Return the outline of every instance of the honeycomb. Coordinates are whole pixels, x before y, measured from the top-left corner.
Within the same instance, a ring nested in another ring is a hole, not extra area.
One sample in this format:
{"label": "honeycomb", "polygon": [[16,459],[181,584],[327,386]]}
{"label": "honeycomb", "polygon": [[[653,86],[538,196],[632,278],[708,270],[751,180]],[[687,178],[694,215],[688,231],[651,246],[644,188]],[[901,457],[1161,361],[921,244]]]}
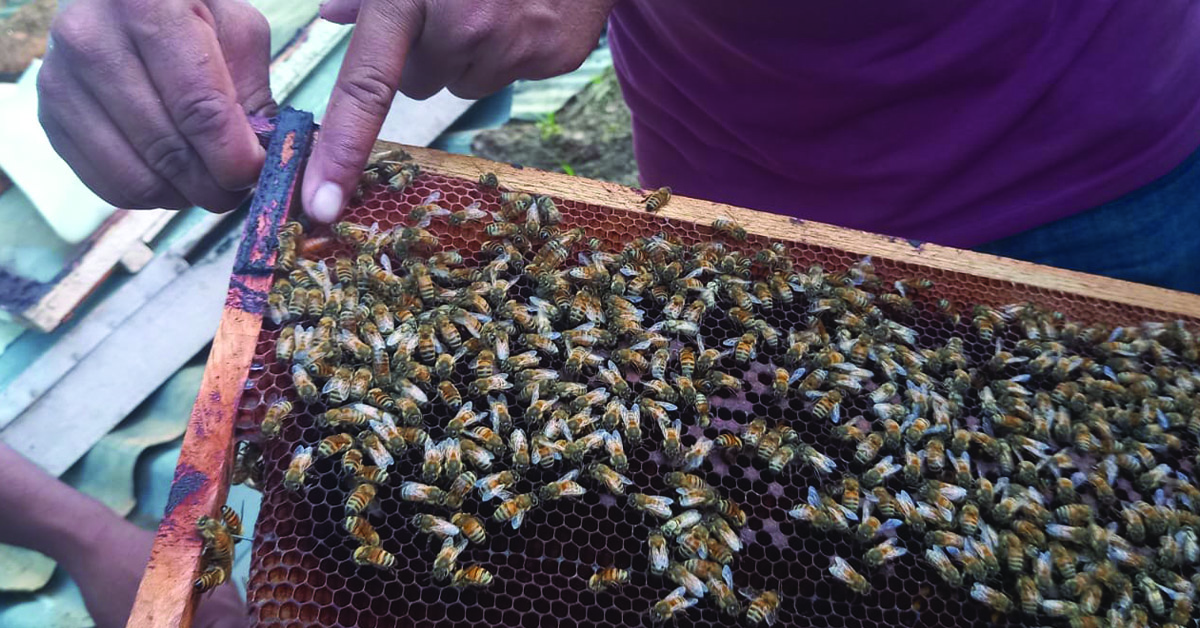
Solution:
{"label": "honeycomb", "polygon": [[[339,526],[348,490],[335,469],[337,459],[317,460],[310,471],[306,493],[284,491],[282,478],[297,444],[314,444],[327,434],[316,426],[314,409],[297,400],[295,413],[277,439],[263,443],[263,502],[256,528],[247,598],[254,625],[354,627],[503,625],[515,627],[649,625],[648,609],[675,586],[648,572],[646,537],[659,524],[606,494],[590,491],[580,499],[549,502],[532,511],[518,531],[491,521],[491,507],[470,498],[462,509],[487,521],[488,543],[468,546],[459,562],[484,565],[497,579],[489,590],[457,589],[436,584],[429,576],[437,547],[428,537],[417,535],[409,520],[419,509],[397,497],[399,482],[419,475],[420,453],[398,457],[376,500],[383,512],[371,519],[397,563],[394,572],[359,568],[351,558],[356,544]],[[767,472],[765,462],[744,454],[735,459],[714,455],[698,474],[744,508],[750,519],[739,533],[745,546],[734,567],[734,587],[778,591],[781,599],[776,625],[825,627],[1023,625],[1021,615],[1000,616],[971,600],[966,590],[948,587],[922,560],[915,538],[899,534],[914,550],[878,570],[865,570],[874,593],[860,597],[828,574],[830,556],[856,557],[864,550],[843,534],[822,532],[787,515],[789,509],[804,501],[807,487],[828,485],[829,479],[800,464],[777,476]],[[1081,322],[1130,323],[1174,318],[1162,312],[877,258],[873,263],[881,278],[925,277],[936,283],[912,313],[895,319],[919,331],[918,346],[940,345],[953,336],[963,337],[972,366],[988,360],[994,349],[971,327],[968,304],[1001,304],[1032,301]],[[720,367],[742,380],[742,391],[723,398],[711,397],[713,422],[705,429],[686,419],[685,447],[701,435],[712,439],[724,431],[737,431],[755,416],[788,422],[805,441],[836,459],[839,469],[857,468],[853,447],[831,437],[827,421],[812,418],[809,402],[798,398],[775,400],[769,393],[774,361],[785,351],[761,347],[757,359],[744,368],[726,357]],[[348,221],[390,229],[435,190],[443,206],[455,212],[478,200],[488,209],[499,206],[498,192],[460,179],[425,173],[401,193],[375,185],[349,207]],[[686,244],[714,239],[711,227],[556,198],[567,228],[579,226],[603,241],[603,250],[616,251],[632,239],[666,232]],[[275,361],[276,328],[266,325],[259,339],[238,418],[239,437],[252,439],[268,405],[282,396],[294,397],[288,366]],[[670,494],[661,477],[668,468],[661,454],[646,447],[629,447],[631,491]],[[476,264],[483,237],[478,222],[452,227],[437,221],[431,228],[446,249],[456,249]],[[834,248],[787,243],[799,269],[817,263],[832,271],[845,269],[863,256]],[[598,593],[588,590],[588,578],[599,569],[613,566],[630,570],[627,586]],[[706,602],[677,617],[678,625],[712,626],[737,624]],[[700,332],[708,347],[739,334],[723,316],[708,316]],[[562,470],[533,467],[512,490],[520,494],[559,477]],[[763,315],[777,329],[801,326],[801,314],[781,306]],[[962,320],[954,324],[932,304],[942,296],[959,304]],[[870,413],[866,397],[851,397],[842,409],[850,417]],[[427,423],[443,424],[451,416],[444,404],[429,405]],[[740,248],[756,252],[772,241],[752,234]],[[513,292],[526,299],[533,294],[528,285],[518,284]],[[1017,334],[1011,327],[997,336],[1014,343]]]}

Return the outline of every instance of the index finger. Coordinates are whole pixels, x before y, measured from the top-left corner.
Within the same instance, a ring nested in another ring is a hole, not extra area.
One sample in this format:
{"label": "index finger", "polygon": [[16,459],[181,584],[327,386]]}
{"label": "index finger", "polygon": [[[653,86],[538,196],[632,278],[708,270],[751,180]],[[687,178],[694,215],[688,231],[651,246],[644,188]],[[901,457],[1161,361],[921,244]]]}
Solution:
{"label": "index finger", "polygon": [[302,197],[307,214],[317,221],[330,222],[336,219],[344,203],[356,186],[400,82],[403,67],[410,47],[423,27],[424,9],[421,0],[367,0],[363,5],[325,115],[321,131],[308,164],[302,188]]}

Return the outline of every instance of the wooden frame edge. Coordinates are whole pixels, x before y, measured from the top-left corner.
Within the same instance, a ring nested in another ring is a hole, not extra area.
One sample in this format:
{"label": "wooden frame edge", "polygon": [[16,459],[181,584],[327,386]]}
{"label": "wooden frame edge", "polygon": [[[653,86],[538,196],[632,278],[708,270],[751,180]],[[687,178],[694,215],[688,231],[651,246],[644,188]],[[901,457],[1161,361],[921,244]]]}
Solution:
{"label": "wooden frame edge", "polygon": [[201,515],[215,516],[228,493],[236,418],[264,317],[268,292],[273,282],[279,230],[287,218],[301,167],[313,139],[313,115],[288,108],[281,112],[251,209],[245,222],[227,292],[223,314],[206,365],[197,399],[192,409],[167,504],[127,625],[131,628],[186,628],[192,624],[197,596],[192,585],[201,565],[202,545],[194,524]]}
{"label": "wooden frame edge", "polygon": [[[750,233],[828,247],[956,272],[1192,317],[1200,316],[1200,296],[1187,293],[971,251],[866,232],[693,198],[674,196],[658,214],[662,217],[707,225],[717,218],[726,217],[735,219]],[[503,186],[513,189],[532,189],[544,194],[605,206],[643,212],[643,191],[617,184],[590,180],[559,173],[540,171],[432,149],[378,142],[377,149],[399,147],[409,152],[424,170],[473,180],[485,172],[495,172]]]}

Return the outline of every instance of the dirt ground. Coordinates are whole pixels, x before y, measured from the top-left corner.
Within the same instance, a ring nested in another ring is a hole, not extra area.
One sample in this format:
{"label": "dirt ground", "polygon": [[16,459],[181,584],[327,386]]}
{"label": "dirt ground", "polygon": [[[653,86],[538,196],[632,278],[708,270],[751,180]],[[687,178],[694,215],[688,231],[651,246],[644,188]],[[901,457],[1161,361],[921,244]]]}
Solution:
{"label": "dirt ground", "polygon": [[552,171],[563,171],[585,177],[615,182],[634,187],[638,186],[637,168],[633,153],[630,113],[623,100],[615,74],[611,68],[569,101],[553,116],[537,122],[512,121],[499,128],[480,132],[474,141],[473,150],[477,155],[491,159]]}
{"label": "dirt ground", "polygon": [[[56,9],[56,0],[35,0],[17,9],[12,15],[0,21],[0,81],[15,81],[34,58],[44,55],[49,27]],[[0,0],[0,9],[16,3],[9,0]]]}

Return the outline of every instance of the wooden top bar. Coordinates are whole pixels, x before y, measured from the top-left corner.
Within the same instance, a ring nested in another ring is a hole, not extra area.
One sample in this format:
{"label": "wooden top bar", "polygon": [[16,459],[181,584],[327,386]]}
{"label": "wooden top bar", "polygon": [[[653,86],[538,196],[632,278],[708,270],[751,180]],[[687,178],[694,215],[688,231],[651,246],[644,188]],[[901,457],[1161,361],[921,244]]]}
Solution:
{"label": "wooden top bar", "polygon": [[[692,198],[673,196],[658,216],[708,225],[716,218],[727,217],[735,219],[750,233],[819,246],[828,247],[997,280],[1099,299],[1191,317],[1200,316],[1200,296],[1161,288],[928,243],[915,243],[904,239],[865,232]],[[506,188],[526,190],[600,206],[642,211],[643,192],[617,184],[591,180],[559,173],[546,172],[425,148],[403,146],[425,170],[472,180],[487,172],[494,172]],[[394,144],[379,142],[378,149],[400,147]]]}

